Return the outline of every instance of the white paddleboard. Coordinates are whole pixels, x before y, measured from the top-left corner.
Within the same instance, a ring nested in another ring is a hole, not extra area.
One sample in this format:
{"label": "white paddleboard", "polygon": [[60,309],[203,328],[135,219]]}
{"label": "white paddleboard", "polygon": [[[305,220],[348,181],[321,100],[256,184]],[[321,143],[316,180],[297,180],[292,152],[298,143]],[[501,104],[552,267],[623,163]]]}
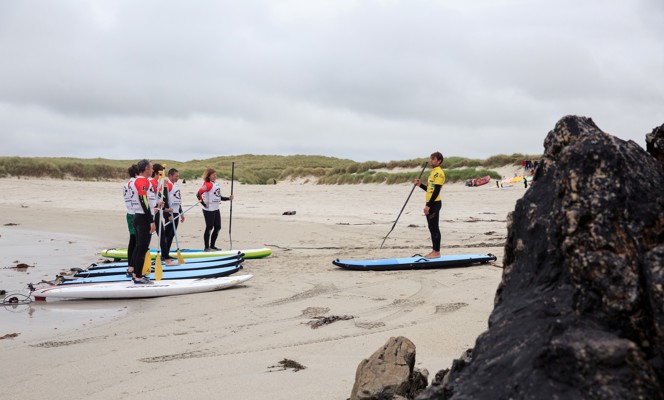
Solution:
{"label": "white paddleboard", "polygon": [[108,299],[157,297],[190,294],[220,290],[241,284],[251,279],[253,275],[248,274],[224,277],[195,279],[182,279],[154,281],[150,284],[135,284],[131,282],[115,282],[93,283],[70,285],[57,285],[37,288],[32,293],[36,301],[48,298],[87,299]]}

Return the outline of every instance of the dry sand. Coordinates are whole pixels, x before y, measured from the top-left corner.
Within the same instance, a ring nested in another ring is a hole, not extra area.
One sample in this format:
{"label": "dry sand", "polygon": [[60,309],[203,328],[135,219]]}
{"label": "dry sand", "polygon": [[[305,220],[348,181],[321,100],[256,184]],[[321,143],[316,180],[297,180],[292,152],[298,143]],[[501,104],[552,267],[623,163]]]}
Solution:
{"label": "dry sand", "polygon": [[[521,184],[498,190],[493,184],[473,189],[453,183],[444,186],[442,216],[443,254],[492,253],[498,257],[496,264],[464,268],[418,271],[367,272],[342,270],[331,263],[336,258],[372,258],[405,257],[430,251],[430,240],[423,212],[424,193],[417,188],[383,249],[378,249],[410,192],[411,185],[323,186],[282,182],[269,186],[235,185],[232,228],[233,248],[271,247],[274,252],[269,258],[245,261],[243,273],[253,273],[254,278],[241,287],[212,293],[139,300],[41,302],[0,309],[0,337],[17,332],[19,336],[0,340],[3,369],[0,379],[0,398],[175,399],[208,397],[224,399],[346,399],[350,394],[358,364],[393,336],[404,335],[417,345],[417,367],[434,374],[475,344],[476,337],[485,330],[500,279],[507,216],[525,190]],[[26,294],[25,284],[51,278],[61,271],[101,261],[99,251],[108,247],[126,247],[127,237],[120,183],[0,178],[0,245],[4,256],[0,268],[1,290]],[[202,248],[203,219],[200,210],[194,209],[179,229],[181,248]],[[355,319],[339,321],[313,330],[307,323],[319,316],[352,315]],[[222,203],[222,230],[218,245],[228,248],[228,203]],[[271,368],[284,359],[295,360],[307,368],[299,371]],[[192,204],[199,182],[182,185],[185,205]],[[25,271],[11,269],[18,261],[32,266]],[[230,185],[224,181],[221,192],[228,194]],[[282,215],[283,211],[297,211],[295,216]]]}

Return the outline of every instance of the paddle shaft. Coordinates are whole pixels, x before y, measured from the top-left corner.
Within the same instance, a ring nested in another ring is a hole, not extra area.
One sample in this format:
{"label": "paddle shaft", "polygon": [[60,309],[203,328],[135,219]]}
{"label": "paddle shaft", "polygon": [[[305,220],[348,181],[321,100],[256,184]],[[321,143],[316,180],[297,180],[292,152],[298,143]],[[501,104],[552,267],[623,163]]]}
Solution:
{"label": "paddle shaft", "polygon": [[[230,246],[231,250],[233,248],[232,243],[232,217],[233,205],[233,201],[231,198],[230,202],[230,206],[229,225],[229,238]],[[230,195],[233,196],[234,180],[234,161],[232,162],[231,183],[231,188]]]}
{"label": "paddle shaft", "polygon": [[[163,203],[164,199],[163,193],[164,183],[165,178],[163,172],[163,171],[159,171],[159,182],[157,188],[158,192],[157,199],[158,205],[160,198]],[[159,227],[158,236],[161,241],[162,234],[162,227],[164,226],[163,213],[163,205],[157,209],[159,209],[158,214],[158,221]]]}
{"label": "paddle shaft", "polygon": [[[393,230],[395,227],[401,215],[414,191],[415,187],[415,185],[413,185],[413,186],[406,200],[406,201],[400,211],[392,227],[388,233],[383,240],[380,247],[382,249],[386,239]],[[421,177],[428,164],[429,163],[425,162],[424,163],[423,167],[419,175],[418,180],[422,178]]]}
{"label": "paddle shaft", "polygon": [[169,225],[169,224],[173,223],[186,213],[192,209],[200,204],[200,201],[199,201],[180,214],[172,221],[170,221],[163,226],[165,227]]}
{"label": "paddle shaft", "polygon": [[[176,243],[177,251],[179,252],[180,250],[178,237],[177,232],[177,225],[174,223],[173,230]],[[177,218],[173,218],[173,215],[173,211],[170,212],[170,213],[170,215],[172,219],[173,220],[168,222],[175,222],[174,221],[179,218],[179,214]],[[165,224],[164,227],[165,228],[168,224]],[[170,249],[168,249],[169,251],[170,253]],[[171,206],[171,210],[172,210],[172,208]],[[170,201],[169,204],[170,206]]]}

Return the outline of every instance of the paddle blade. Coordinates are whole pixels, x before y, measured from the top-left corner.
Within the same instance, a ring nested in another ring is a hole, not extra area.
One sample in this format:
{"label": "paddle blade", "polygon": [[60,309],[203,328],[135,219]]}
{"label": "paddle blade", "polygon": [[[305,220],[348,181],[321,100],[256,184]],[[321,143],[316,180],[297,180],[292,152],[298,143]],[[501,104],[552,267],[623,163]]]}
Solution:
{"label": "paddle blade", "polygon": [[155,261],[155,269],[154,276],[155,280],[159,281],[162,279],[163,273],[163,269],[160,256],[158,253],[156,260]]}
{"label": "paddle blade", "polygon": [[149,275],[151,271],[151,255],[149,249],[146,253],[145,260],[142,269],[142,275]]}
{"label": "paddle blade", "polygon": [[181,265],[185,263],[185,261],[180,251],[180,249],[177,250],[177,254],[178,264],[180,264]]}

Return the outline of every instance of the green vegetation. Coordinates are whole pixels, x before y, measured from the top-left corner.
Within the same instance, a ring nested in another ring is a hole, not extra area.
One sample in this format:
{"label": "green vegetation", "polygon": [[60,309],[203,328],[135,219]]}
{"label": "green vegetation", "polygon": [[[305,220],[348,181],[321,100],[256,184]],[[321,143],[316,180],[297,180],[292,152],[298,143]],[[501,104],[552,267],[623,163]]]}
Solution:
{"label": "green vegetation", "polygon": [[[378,183],[394,184],[408,182],[417,177],[426,158],[399,161],[381,162],[372,161],[360,162],[332,157],[299,155],[289,156],[265,155],[241,155],[219,157],[203,160],[194,160],[183,162],[168,160],[152,160],[166,165],[168,169],[173,167],[179,169],[181,179],[191,180],[200,179],[206,167],[214,168],[219,178],[227,180],[231,179],[231,164],[235,161],[235,179],[241,183],[252,184],[271,184],[281,180],[287,180],[300,178],[309,179],[320,184],[345,184]],[[127,178],[127,168],[138,160],[87,159],[47,157],[0,157],[0,177],[43,177],[61,179],[96,180],[117,180]],[[495,179],[499,179],[500,175],[490,169],[510,165],[520,165],[522,159],[539,159],[539,155],[512,154],[493,156],[485,160],[451,157],[446,158],[442,166],[448,182],[456,182],[488,175]]]}

